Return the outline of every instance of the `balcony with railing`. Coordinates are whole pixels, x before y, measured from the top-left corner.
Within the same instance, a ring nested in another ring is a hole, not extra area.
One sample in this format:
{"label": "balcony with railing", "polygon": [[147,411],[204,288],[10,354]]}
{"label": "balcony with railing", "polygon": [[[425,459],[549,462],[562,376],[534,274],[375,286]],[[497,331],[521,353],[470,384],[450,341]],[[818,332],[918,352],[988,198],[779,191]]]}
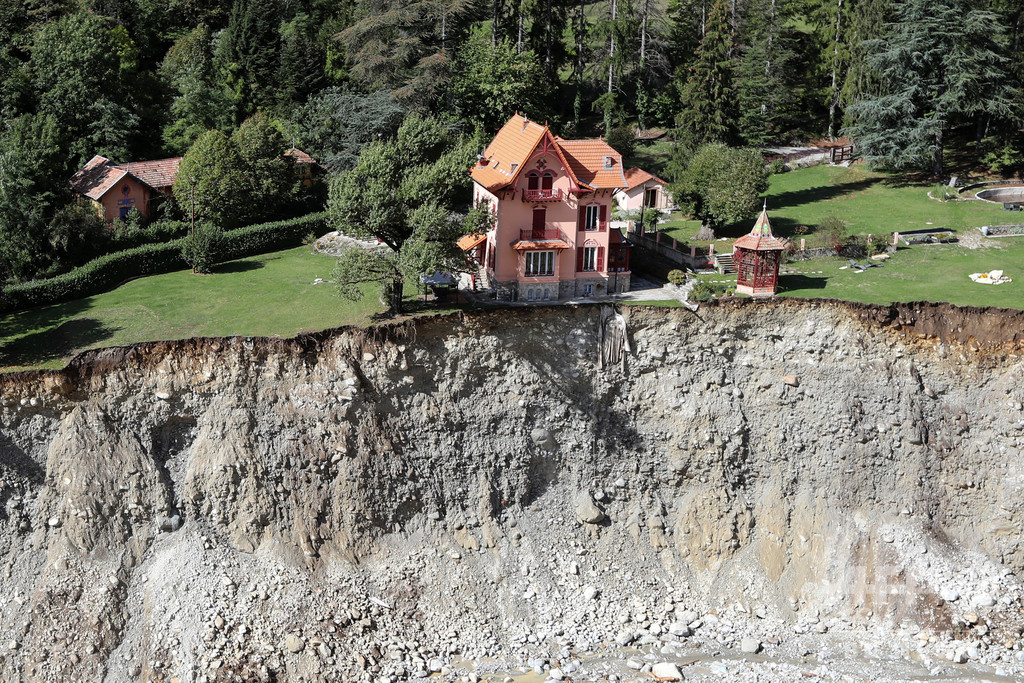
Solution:
{"label": "balcony with railing", "polygon": [[556,202],[561,201],[563,197],[561,189],[524,189],[522,195],[522,201],[527,202]]}
{"label": "balcony with railing", "polygon": [[520,234],[520,241],[542,242],[545,241],[561,241],[568,244],[569,241],[565,234],[558,228],[533,228],[521,229]]}

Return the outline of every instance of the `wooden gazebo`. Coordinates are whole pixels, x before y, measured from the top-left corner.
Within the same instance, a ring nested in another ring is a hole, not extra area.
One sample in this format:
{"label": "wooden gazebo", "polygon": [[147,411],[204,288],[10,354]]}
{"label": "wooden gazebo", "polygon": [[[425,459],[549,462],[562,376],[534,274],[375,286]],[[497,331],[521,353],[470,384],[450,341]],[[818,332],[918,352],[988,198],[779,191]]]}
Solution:
{"label": "wooden gazebo", "polygon": [[761,213],[751,232],[737,240],[733,246],[733,260],[738,273],[736,291],[753,296],[773,296],[777,291],[779,267],[785,244],[773,235],[767,213],[766,207]]}

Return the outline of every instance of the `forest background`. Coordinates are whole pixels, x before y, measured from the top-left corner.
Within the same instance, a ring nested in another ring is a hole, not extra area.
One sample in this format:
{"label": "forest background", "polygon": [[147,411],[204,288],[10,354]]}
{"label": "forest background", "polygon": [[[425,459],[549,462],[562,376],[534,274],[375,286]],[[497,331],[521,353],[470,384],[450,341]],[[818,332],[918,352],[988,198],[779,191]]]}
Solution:
{"label": "forest background", "polygon": [[218,207],[245,222],[282,218],[308,209],[309,200],[276,162],[291,145],[307,151],[332,175],[352,171],[368,143],[393,139],[408,116],[428,116],[467,146],[479,150],[514,110],[546,122],[563,137],[602,136],[629,158],[640,131],[664,130],[675,143],[665,173],[677,181],[700,145],[711,142],[749,148],[851,134],[870,161],[884,167],[943,175],[951,142],[969,154],[972,163],[998,174],[1018,173],[1024,161],[1019,102],[1024,56],[1021,40],[1024,0],[617,0],[341,0],[0,0],[0,281],[21,281],[58,274],[117,247],[180,236],[186,214],[171,201],[149,226],[133,223],[113,232],[70,192],[67,179],[96,153],[121,162],[191,154],[195,167],[220,167]]}

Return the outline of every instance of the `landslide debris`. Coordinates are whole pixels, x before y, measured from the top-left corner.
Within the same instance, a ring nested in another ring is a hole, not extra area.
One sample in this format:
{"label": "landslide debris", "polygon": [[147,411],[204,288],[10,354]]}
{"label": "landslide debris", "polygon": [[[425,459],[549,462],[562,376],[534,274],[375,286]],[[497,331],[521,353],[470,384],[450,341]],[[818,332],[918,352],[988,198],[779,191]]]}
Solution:
{"label": "landslide debris", "polygon": [[683,676],[687,680],[867,680],[917,680],[931,676],[1010,680],[1024,676],[1021,604],[1024,406],[1019,313],[922,304],[873,307],[825,302],[782,301],[705,307],[696,315],[681,309],[625,308],[631,356],[600,370],[596,356],[600,310],[589,307],[492,312],[322,333],[293,340],[199,339],[85,353],[64,371],[6,376],[0,380],[0,618],[0,680],[306,681],[504,680],[632,681]]}

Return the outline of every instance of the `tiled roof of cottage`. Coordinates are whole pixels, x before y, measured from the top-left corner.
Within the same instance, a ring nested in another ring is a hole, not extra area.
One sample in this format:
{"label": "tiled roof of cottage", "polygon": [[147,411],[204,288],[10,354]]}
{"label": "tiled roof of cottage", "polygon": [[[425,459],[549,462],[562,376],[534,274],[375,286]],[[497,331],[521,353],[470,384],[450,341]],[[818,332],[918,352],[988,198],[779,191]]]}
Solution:
{"label": "tiled roof of cottage", "polygon": [[640,168],[634,167],[625,170],[624,174],[627,190],[631,190],[645,183],[652,181],[663,186],[668,184],[658,177]]}
{"label": "tiled roof of cottage", "polygon": [[122,179],[129,175],[153,189],[168,189],[175,183],[181,157],[123,164],[116,164],[104,157],[97,154],[86,165],[72,176],[70,183],[73,190],[94,200],[99,200]]}
{"label": "tiled roof of cottage", "polygon": [[310,155],[302,150],[293,147],[284,153],[285,156],[292,157],[295,161],[295,163],[302,164],[308,164],[313,165],[317,163]]}
{"label": "tiled roof of cottage", "polygon": [[602,139],[566,140],[556,137],[556,142],[568,161],[572,171],[580,181],[595,189],[614,189],[626,187],[626,181],[623,174],[622,156]]}
{"label": "tiled roof of cottage", "polygon": [[71,186],[77,192],[98,201],[105,193],[127,174],[124,170],[112,165],[107,158],[98,155],[93,157],[90,161],[71,178]]}
{"label": "tiled roof of cottage", "polygon": [[762,211],[750,233],[738,239],[732,246],[755,251],[761,251],[782,250],[786,248],[785,243],[774,236],[772,232],[766,209]]}
{"label": "tiled roof of cottage", "polygon": [[516,113],[501,129],[483,153],[480,160],[472,169],[471,176],[476,182],[490,191],[498,191],[513,183],[525,164],[547,135],[554,144],[554,151],[566,165],[574,183],[584,189],[625,188],[621,155],[601,140],[566,140],[553,136],[547,128]]}
{"label": "tiled roof of cottage", "polygon": [[145,184],[155,189],[169,188],[174,185],[182,157],[118,164],[115,167],[123,169]]}

